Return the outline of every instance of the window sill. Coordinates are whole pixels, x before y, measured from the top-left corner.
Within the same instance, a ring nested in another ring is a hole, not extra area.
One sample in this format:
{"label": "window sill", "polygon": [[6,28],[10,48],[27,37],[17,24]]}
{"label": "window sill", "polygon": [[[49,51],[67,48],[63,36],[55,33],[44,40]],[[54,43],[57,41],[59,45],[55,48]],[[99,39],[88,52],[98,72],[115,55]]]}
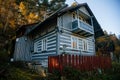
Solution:
{"label": "window sill", "polygon": [[84,51],[83,49],[83,52],[90,52],[88,51]]}
{"label": "window sill", "polygon": [[83,50],[77,49],[72,49],[72,51],[81,51]]}

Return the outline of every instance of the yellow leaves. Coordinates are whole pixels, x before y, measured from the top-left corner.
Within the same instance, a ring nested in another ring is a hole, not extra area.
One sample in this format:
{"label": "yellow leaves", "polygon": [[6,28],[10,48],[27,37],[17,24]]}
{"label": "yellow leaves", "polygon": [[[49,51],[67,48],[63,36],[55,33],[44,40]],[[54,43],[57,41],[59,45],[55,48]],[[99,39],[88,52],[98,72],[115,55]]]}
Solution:
{"label": "yellow leaves", "polygon": [[101,37],[97,39],[97,42],[106,42],[106,38],[105,37]]}
{"label": "yellow leaves", "polygon": [[23,15],[26,15],[27,11],[24,3],[22,1],[19,6],[19,8]]}
{"label": "yellow leaves", "polygon": [[26,9],[25,8],[25,6],[23,2],[21,2],[19,8],[22,10]]}
{"label": "yellow leaves", "polygon": [[4,7],[1,7],[0,9],[0,13],[2,13],[6,11]]}
{"label": "yellow leaves", "polygon": [[33,23],[40,18],[39,17],[37,14],[31,12],[27,17],[27,19],[29,23]]}
{"label": "yellow leaves", "polygon": [[14,20],[10,20],[9,22],[11,26],[10,26],[13,30],[15,27],[15,21]]}
{"label": "yellow leaves", "polygon": [[39,18],[38,14],[37,13],[39,12],[33,12],[35,11],[31,10],[31,7],[30,9],[28,3],[22,2],[20,2],[19,9],[22,15],[24,16],[24,20],[25,20],[29,23],[33,23],[37,21]]}
{"label": "yellow leaves", "polygon": [[34,13],[30,13],[28,17],[31,19],[37,19],[38,17],[39,16]]}
{"label": "yellow leaves", "polygon": [[120,51],[120,46],[116,46],[116,48],[115,49]]}
{"label": "yellow leaves", "polygon": [[120,46],[115,46],[115,52],[116,54],[120,54]]}
{"label": "yellow leaves", "polygon": [[2,29],[3,28],[3,24],[1,22],[0,24],[0,29]]}

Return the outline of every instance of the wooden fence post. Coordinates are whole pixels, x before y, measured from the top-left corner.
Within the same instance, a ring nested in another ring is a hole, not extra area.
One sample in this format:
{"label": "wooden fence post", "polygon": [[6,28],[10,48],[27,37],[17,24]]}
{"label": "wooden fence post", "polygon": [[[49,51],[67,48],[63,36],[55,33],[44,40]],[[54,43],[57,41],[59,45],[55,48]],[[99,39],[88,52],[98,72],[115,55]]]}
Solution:
{"label": "wooden fence post", "polygon": [[53,72],[54,69],[58,70],[62,73],[64,67],[66,66],[70,66],[74,68],[79,69],[81,71],[83,71],[88,70],[86,71],[94,70],[99,68],[104,69],[111,68],[111,58],[110,57],[96,56],[87,56],[73,55],[68,55],[64,54],[66,55],[51,56],[48,57],[48,70],[49,72]]}
{"label": "wooden fence post", "polygon": [[76,55],[76,68],[77,70],[79,65],[78,64],[79,61],[78,58],[80,56]]}

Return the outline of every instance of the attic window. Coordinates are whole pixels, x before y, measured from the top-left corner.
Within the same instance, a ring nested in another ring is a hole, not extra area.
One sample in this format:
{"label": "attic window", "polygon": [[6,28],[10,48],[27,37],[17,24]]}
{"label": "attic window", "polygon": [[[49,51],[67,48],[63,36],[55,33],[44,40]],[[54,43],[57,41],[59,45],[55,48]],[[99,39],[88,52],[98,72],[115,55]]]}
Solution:
{"label": "attic window", "polygon": [[76,12],[73,12],[72,14],[73,20],[78,18],[77,17],[77,16]]}
{"label": "attic window", "polygon": [[73,12],[73,19],[75,19],[75,14]]}
{"label": "attic window", "polygon": [[79,16],[79,19],[82,20],[83,20],[82,16]]}
{"label": "attic window", "polygon": [[86,19],[80,15],[79,16],[79,20],[80,20],[90,25],[91,25],[91,19]]}

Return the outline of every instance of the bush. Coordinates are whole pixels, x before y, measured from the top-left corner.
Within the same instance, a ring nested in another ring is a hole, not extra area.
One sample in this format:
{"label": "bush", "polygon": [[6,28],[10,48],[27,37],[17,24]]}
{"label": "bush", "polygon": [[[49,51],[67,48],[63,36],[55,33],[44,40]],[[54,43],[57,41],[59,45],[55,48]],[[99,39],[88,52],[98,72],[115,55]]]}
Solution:
{"label": "bush", "polygon": [[55,69],[54,69],[52,73],[49,73],[46,80],[61,80],[61,72]]}
{"label": "bush", "polygon": [[120,73],[120,63],[114,62],[113,61],[112,66],[113,73]]}
{"label": "bush", "polygon": [[0,64],[3,64],[8,62],[9,60],[9,55],[5,49],[1,50],[0,48]]}
{"label": "bush", "polygon": [[27,69],[19,68],[18,68],[12,65],[13,66],[9,65],[8,64],[7,69],[6,68],[4,72],[1,73],[3,74],[0,74],[0,80],[43,80],[45,79],[38,74],[34,72],[33,74],[29,69],[25,68]]}
{"label": "bush", "polygon": [[66,79],[71,80],[81,80],[81,75],[80,71],[71,67],[65,67],[63,70],[63,71],[62,75],[66,77]]}
{"label": "bush", "polygon": [[23,61],[15,61],[10,64],[14,66],[14,67],[21,68],[23,69],[28,68],[27,62]]}
{"label": "bush", "polygon": [[80,71],[78,71],[78,70],[71,67],[65,67],[61,73],[59,70],[53,70],[52,74],[50,74],[48,75],[46,80],[61,80],[61,78],[65,78],[62,80],[81,80],[80,74],[81,75]]}
{"label": "bush", "polygon": [[13,66],[8,65],[6,69],[5,68],[4,72],[2,72],[0,80],[33,80],[31,79],[29,78],[31,77],[27,76],[27,75],[24,70],[23,72],[21,69],[13,67]]}
{"label": "bush", "polygon": [[97,70],[91,71],[83,71],[85,72],[81,71],[80,71],[74,68],[70,67],[65,67],[62,72],[61,74],[59,71],[55,70],[53,74],[50,76],[47,77],[49,78],[45,80],[61,80],[60,77],[61,76],[65,77],[65,80],[120,80],[120,76],[119,78],[120,74],[120,63],[112,63],[112,65],[111,69],[106,69],[101,71],[103,72],[100,74],[99,73]]}

